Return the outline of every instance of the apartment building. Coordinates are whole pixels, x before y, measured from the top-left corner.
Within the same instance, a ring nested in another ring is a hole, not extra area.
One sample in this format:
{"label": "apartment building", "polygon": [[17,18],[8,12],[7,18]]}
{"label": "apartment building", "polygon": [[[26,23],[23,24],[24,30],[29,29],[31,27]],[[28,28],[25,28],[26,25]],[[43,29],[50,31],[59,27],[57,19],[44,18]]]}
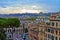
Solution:
{"label": "apartment building", "polygon": [[29,34],[30,40],[44,40],[44,36],[45,32],[44,27],[46,24],[45,22],[41,21],[39,22],[35,23],[37,22],[33,23],[35,22],[29,24]]}
{"label": "apartment building", "polygon": [[6,40],[17,40],[17,38],[20,40],[20,36],[23,32],[23,29],[21,27],[15,28],[17,27],[11,28],[12,27],[8,28],[5,28],[6,32],[5,31],[6,35]]}
{"label": "apartment building", "polygon": [[12,28],[6,28],[6,40],[13,40],[13,35]]}
{"label": "apartment building", "polygon": [[30,40],[38,40],[38,27],[36,25],[38,24],[34,23],[30,23],[29,26],[29,31],[28,29],[29,33]]}
{"label": "apartment building", "polygon": [[49,20],[50,16],[41,15],[36,17],[38,18],[35,20],[40,21],[49,22]]}
{"label": "apartment building", "polygon": [[45,40],[60,40],[60,13],[56,14],[55,14],[50,17],[50,26],[45,26]]}
{"label": "apartment building", "polygon": [[60,40],[60,13],[52,15],[50,17],[50,25],[48,25],[43,21],[37,22],[39,23],[33,23],[35,22],[31,23],[30,22],[29,28],[29,32],[30,40]]}

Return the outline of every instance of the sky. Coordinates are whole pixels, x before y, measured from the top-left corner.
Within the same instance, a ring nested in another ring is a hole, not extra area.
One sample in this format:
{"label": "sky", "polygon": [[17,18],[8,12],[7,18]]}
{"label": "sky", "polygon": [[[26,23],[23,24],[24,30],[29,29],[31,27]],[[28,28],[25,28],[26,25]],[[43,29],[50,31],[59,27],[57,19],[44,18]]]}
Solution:
{"label": "sky", "polygon": [[0,0],[0,14],[7,13],[7,14],[12,13],[33,13],[46,12],[56,12],[60,11],[60,0]]}

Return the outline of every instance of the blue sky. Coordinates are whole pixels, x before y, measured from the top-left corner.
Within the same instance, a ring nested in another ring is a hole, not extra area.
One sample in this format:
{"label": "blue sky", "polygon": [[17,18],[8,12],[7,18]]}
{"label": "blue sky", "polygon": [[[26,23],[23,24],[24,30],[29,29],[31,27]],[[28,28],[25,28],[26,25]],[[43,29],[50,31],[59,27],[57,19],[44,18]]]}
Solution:
{"label": "blue sky", "polygon": [[38,13],[42,11],[43,12],[55,12],[60,11],[60,0],[0,0],[0,13],[23,13],[27,12],[34,13]]}

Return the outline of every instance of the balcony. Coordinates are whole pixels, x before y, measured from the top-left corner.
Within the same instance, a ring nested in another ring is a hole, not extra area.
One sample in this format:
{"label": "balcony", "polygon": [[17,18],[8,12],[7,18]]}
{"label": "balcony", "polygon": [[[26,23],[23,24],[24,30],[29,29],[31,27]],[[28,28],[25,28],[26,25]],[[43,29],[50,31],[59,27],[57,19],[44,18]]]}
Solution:
{"label": "balcony", "polygon": [[60,18],[55,18],[55,20],[60,20]]}
{"label": "balcony", "polygon": [[60,21],[60,18],[55,17],[57,18],[52,18],[49,20],[56,21]]}

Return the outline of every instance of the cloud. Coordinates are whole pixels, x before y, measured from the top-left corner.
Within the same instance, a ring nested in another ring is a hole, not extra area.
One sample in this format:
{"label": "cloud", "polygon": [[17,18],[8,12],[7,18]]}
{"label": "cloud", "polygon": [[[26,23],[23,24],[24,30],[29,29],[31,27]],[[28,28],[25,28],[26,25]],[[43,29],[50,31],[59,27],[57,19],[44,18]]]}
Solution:
{"label": "cloud", "polygon": [[[33,13],[36,12],[37,13],[42,11],[43,12],[52,12],[59,11],[60,9],[60,0],[0,0],[0,13],[18,13],[29,12]],[[23,12],[23,10],[24,10],[24,11]]]}
{"label": "cloud", "polygon": [[60,8],[58,6],[50,5],[42,3],[38,4],[26,4],[24,5],[23,3],[23,5],[16,2],[17,3],[14,3],[10,2],[12,3],[1,5],[0,8],[0,13],[4,14],[2,13],[9,13],[7,14],[12,13],[27,13],[25,12],[34,13],[45,12],[49,12],[58,11]]}
{"label": "cloud", "polygon": [[2,13],[9,13],[7,14],[12,13],[27,13],[25,12],[32,13],[38,13],[44,10],[41,10],[42,7],[34,5],[26,5],[22,6],[12,6],[0,7],[0,13],[4,14]]}

